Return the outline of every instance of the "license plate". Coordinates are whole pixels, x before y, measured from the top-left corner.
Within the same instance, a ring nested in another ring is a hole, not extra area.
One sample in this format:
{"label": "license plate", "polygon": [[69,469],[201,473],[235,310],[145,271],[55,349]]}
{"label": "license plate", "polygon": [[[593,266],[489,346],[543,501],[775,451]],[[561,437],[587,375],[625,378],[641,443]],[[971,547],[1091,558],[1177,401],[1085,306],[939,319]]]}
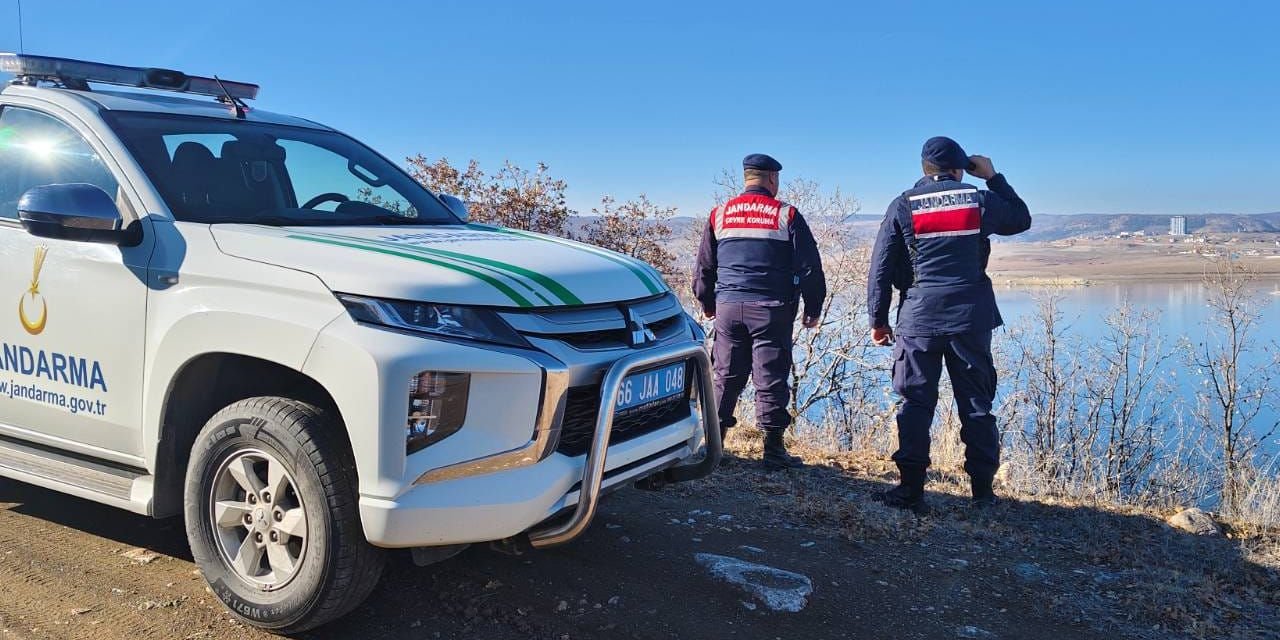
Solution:
{"label": "license plate", "polygon": [[617,412],[622,412],[649,404],[668,400],[683,393],[685,389],[685,364],[681,362],[656,369],[630,375],[625,378],[620,386],[615,407]]}

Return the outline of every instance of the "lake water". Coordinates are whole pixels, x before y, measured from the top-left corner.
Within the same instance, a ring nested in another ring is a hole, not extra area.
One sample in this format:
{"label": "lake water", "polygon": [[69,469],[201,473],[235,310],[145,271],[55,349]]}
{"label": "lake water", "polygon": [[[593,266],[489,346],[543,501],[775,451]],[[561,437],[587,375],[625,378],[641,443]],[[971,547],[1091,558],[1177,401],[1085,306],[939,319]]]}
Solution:
{"label": "lake water", "polygon": [[[1158,314],[1153,330],[1164,336],[1170,344],[1184,336],[1196,341],[1213,327],[1212,310],[1207,307],[1205,286],[1197,281],[1187,282],[1140,282],[1106,283],[1083,287],[1071,287],[1056,290],[1062,299],[1060,305],[1072,333],[1088,338],[1100,335],[1104,330],[1104,318],[1127,300],[1136,308],[1148,309]],[[1263,318],[1256,328],[1256,338],[1261,343],[1280,344],[1280,281],[1260,281],[1252,287],[1264,300]],[[1035,314],[1036,296],[1046,293],[1044,289],[1003,287],[995,291],[1007,324],[1012,325],[1022,319]],[[1180,358],[1170,361],[1170,366],[1179,367],[1177,378],[1179,391],[1188,408],[1195,404],[1195,388],[1203,379],[1187,368]],[[1267,399],[1259,421],[1268,425],[1280,417],[1280,388]],[[1280,453],[1280,436],[1274,436],[1263,446],[1269,453]],[[1250,359],[1251,365],[1269,361],[1269,355],[1259,351]]]}

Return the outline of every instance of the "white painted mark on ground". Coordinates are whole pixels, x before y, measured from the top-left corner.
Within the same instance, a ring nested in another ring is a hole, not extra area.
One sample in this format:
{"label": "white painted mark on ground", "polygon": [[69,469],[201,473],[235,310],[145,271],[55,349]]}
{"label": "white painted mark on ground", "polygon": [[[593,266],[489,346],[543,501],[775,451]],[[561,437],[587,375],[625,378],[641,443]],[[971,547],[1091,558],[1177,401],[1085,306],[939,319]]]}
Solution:
{"label": "white painted mark on ground", "polygon": [[772,611],[800,612],[807,604],[807,598],[813,591],[811,579],[804,575],[727,556],[703,553],[693,555],[699,564],[708,569],[712,576],[733,585],[752,597]]}

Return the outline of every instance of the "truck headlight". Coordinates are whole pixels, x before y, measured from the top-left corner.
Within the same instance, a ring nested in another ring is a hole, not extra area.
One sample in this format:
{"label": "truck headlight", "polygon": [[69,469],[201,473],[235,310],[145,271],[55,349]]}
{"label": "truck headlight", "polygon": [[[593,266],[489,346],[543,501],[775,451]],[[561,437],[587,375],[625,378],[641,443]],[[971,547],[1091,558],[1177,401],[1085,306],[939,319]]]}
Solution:
{"label": "truck headlight", "polygon": [[431,335],[480,341],[530,349],[529,343],[505,322],[492,310],[473,307],[389,300],[345,294],[337,294],[338,298],[356,321]]}
{"label": "truck headlight", "polygon": [[426,371],[413,376],[409,382],[409,403],[406,433],[406,453],[411,454],[439,441],[459,431],[465,419],[469,393],[470,374],[445,372]]}

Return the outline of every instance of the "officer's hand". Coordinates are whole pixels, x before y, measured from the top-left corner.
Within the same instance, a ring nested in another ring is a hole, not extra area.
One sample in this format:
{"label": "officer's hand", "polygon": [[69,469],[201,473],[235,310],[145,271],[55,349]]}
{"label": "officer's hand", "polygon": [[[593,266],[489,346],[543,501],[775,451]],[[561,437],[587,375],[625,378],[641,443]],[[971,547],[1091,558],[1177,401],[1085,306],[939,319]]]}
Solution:
{"label": "officer's hand", "polygon": [[703,309],[702,314],[706,320],[714,320],[716,315],[714,310],[708,311],[707,309]]}
{"label": "officer's hand", "polygon": [[821,318],[815,317],[805,317],[802,322],[802,326],[807,329],[811,329],[816,328],[819,324]]}
{"label": "officer's hand", "polygon": [[970,175],[985,180],[992,178],[996,175],[991,159],[987,157],[979,155],[974,155],[969,158],[971,164],[967,171]]}
{"label": "officer's hand", "polygon": [[879,346],[889,346],[893,341],[893,331],[888,327],[877,327],[873,329],[873,343]]}

